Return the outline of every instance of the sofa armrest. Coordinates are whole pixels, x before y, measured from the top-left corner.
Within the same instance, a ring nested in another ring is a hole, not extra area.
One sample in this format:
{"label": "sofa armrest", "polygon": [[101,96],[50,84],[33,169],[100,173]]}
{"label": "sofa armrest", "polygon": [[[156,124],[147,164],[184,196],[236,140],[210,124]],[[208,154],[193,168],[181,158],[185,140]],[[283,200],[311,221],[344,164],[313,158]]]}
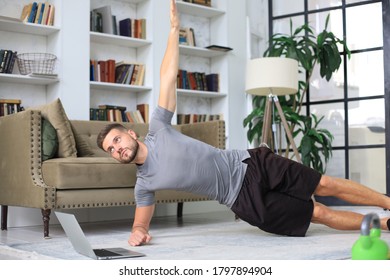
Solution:
{"label": "sofa armrest", "polygon": [[0,194],[0,204],[5,205],[10,205],[43,208],[50,208],[54,203],[54,196],[53,189],[45,185],[43,181],[41,169],[41,112],[33,110],[29,110],[15,114],[6,116],[0,118],[0,129],[1,133],[0,142]]}
{"label": "sofa armrest", "polygon": [[181,132],[186,135],[206,143],[217,148],[224,149],[226,148],[225,122],[222,119],[217,121],[213,121],[196,123],[179,125]]}

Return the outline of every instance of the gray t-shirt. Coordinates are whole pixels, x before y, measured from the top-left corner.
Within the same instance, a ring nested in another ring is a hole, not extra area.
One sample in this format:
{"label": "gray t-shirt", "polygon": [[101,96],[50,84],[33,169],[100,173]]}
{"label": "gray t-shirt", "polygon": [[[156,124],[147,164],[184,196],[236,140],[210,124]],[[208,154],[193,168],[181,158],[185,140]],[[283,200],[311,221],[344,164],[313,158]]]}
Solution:
{"label": "gray t-shirt", "polygon": [[207,196],[208,198],[219,201],[220,203],[231,207],[236,199],[240,190],[247,167],[242,161],[250,156],[247,150],[224,150],[213,147],[205,143],[184,135],[174,129],[171,124],[173,113],[159,106],[153,113],[150,124],[149,132],[144,141],[148,149],[148,154],[145,163],[137,166],[137,180],[135,188],[135,195],[137,206],[148,206],[154,204],[154,192],[161,190],[176,190],[189,192]]}

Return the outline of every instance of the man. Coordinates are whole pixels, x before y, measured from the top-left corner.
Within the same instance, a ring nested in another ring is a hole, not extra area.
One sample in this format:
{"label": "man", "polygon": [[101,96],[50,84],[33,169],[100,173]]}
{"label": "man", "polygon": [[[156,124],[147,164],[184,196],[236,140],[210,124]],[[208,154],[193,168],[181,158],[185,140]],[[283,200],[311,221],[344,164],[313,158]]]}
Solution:
{"label": "man", "polygon": [[[132,231],[128,243],[134,247],[150,241],[149,226],[154,210],[154,191],[166,189],[175,189],[205,195],[227,206],[243,220],[268,232],[292,236],[304,236],[311,222],[323,224],[336,229],[345,230],[355,230],[360,228],[363,215],[351,212],[334,210],[311,200],[312,195],[325,196],[335,196],[353,204],[370,205],[390,209],[390,198],[352,181],[323,176],[317,172],[294,161],[276,155],[267,148],[261,148],[249,150],[220,150],[181,134],[172,128],[171,120],[176,109],[176,79],[178,70],[179,52],[178,46],[179,38],[179,20],[176,8],[175,0],[171,0],[170,17],[171,26],[166,50],[160,70],[160,89],[158,105],[151,119],[149,132],[143,143],[139,141],[134,131],[128,130],[119,124],[108,125],[98,136],[98,146],[109,153],[112,157],[123,163],[137,163],[137,182],[135,188],[135,196],[137,204]],[[390,218],[381,219],[381,229],[390,229]]]}

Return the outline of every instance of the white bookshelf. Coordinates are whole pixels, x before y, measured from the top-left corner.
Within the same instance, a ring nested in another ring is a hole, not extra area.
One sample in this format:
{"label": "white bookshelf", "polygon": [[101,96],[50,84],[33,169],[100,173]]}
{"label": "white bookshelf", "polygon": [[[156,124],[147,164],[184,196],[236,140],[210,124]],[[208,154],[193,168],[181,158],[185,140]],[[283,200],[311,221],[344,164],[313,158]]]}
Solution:
{"label": "white bookshelf", "polygon": [[[38,24],[24,23],[19,19],[24,5],[31,2],[25,1],[18,1],[0,0],[0,5],[2,9],[0,12],[0,37],[7,39],[0,42],[0,48],[15,51],[19,54],[24,53],[51,53],[59,57],[60,53],[59,45],[60,39],[61,27],[59,23],[61,22],[61,16],[55,21],[54,26],[50,26]],[[21,99],[24,107],[36,106],[48,102],[54,97],[59,95],[59,91],[61,79],[60,77],[52,79],[50,78],[32,77],[20,74],[17,61],[15,61],[13,73],[10,74],[0,73],[0,98],[11,99]],[[55,0],[50,2],[57,6],[58,10],[61,11],[61,7],[60,2]]]}
{"label": "white bookshelf", "polygon": [[[70,119],[89,119],[89,108],[104,104],[109,104],[126,106],[130,110],[135,109],[138,103],[148,103],[152,111],[158,102],[160,65],[164,54],[170,25],[169,20],[169,0],[88,0],[84,1],[72,0],[49,0],[56,7],[55,24],[50,26],[22,23],[15,19],[19,18],[23,6],[31,2],[27,0],[20,1],[0,0],[0,5],[5,8],[0,12],[0,35],[10,39],[1,42],[0,48],[15,50],[19,53],[30,52],[48,52],[57,55],[58,59],[56,70],[59,76],[55,79],[39,78],[20,75],[16,63],[13,74],[0,74],[0,98],[21,98],[25,107],[36,106],[60,97]],[[219,92],[197,91],[178,89],[178,113],[203,113],[224,115],[228,135],[227,146],[234,148],[245,147],[246,139],[242,121],[246,114],[244,106],[237,106],[245,103],[244,82],[246,55],[246,1],[226,0],[212,0],[213,7],[209,7],[178,1],[177,5],[180,15],[182,24],[194,24],[197,46],[180,45],[180,69],[197,70],[208,73],[218,73],[220,77],[220,87]],[[143,86],[135,86],[89,81],[89,60],[96,59],[135,62],[146,64],[145,82]],[[109,4],[118,22],[125,18],[147,18],[146,40],[96,32],[90,32],[90,10]],[[206,47],[213,44],[233,48],[229,52],[207,49]],[[229,132],[234,131],[234,135]]]}
{"label": "white bookshelf", "polygon": [[[91,59],[102,60],[114,59],[116,62],[123,61],[131,63],[139,63],[145,65],[145,79],[143,86],[124,85],[112,83],[90,82],[90,107],[96,108],[100,105],[105,104],[124,106],[129,110],[135,110],[137,104],[146,103],[153,107],[153,98],[152,94],[153,86],[153,74],[152,70],[153,64],[153,51],[152,30],[150,26],[152,21],[153,7],[153,0],[130,0],[120,1],[114,0],[108,1],[90,0],[90,10],[104,6],[111,5],[111,13],[116,16],[118,26],[117,29],[119,35],[119,21],[126,18],[139,19],[146,18],[146,39],[142,39],[110,34],[95,32],[89,32],[90,36],[90,48],[89,50]],[[106,95],[117,95],[110,99]]]}

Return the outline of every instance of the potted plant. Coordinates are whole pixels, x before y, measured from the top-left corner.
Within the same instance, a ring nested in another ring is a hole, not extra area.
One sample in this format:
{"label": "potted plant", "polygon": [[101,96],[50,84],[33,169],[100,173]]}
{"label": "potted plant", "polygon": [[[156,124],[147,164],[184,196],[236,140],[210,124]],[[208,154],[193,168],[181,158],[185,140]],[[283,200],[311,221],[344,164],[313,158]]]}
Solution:
{"label": "potted plant", "polygon": [[[332,144],[333,136],[327,129],[321,129],[319,125],[323,117],[318,118],[315,114],[305,115],[301,114],[301,110],[314,68],[318,64],[320,68],[320,73],[321,77],[329,81],[334,73],[338,70],[342,61],[338,46],[341,46],[350,58],[350,52],[344,41],[338,38],[331,32],[327,31],[329,19],[328,14],[326,21],[324,30],[316,37],[312,29],[307,23],[293,30],[292,22],[290,19],[290,35],[280,34],[274,34],[271,38],[269,47],[264,53],[264,57],[285,57],[297,59],[300,71],[305,72],[305,81],[299,81],[298,92],[294,95],[284,96],[280,96],[279,100],[287,120],[290,124],[290,130],[294,138],[301,134],[302,138],[299,144],[297,143],[298,150],[301,155],[302,163],[317,170],[322,173],[325,173],[326,165],[332,154]],[[256,141],[260,141],[262,130],[265,105],[267,97],[259,96],[253,96],[253,109],[243,122],[244,127],[248,127],[247,137],[250,142]],[[289,158],[289,145],[285,150],[285,156]]]}

